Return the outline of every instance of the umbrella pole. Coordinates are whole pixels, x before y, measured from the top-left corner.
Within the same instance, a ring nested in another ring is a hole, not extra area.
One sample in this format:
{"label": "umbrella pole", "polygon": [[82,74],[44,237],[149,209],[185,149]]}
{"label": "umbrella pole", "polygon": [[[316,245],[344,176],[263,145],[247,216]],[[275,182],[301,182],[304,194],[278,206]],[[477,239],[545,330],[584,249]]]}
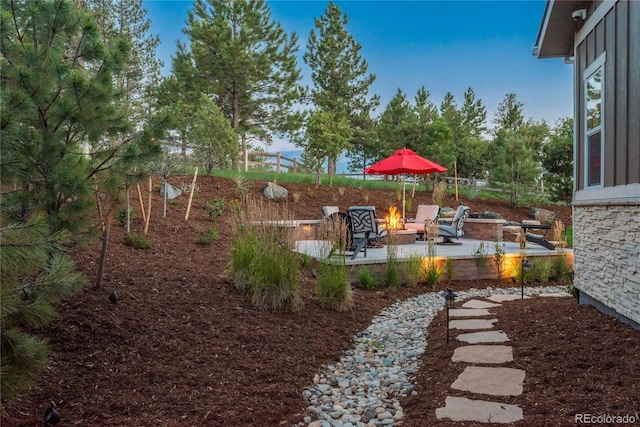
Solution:
{"label": "umbrella pole", "polygon": [[403,226],[404,228],[405,218],[405,202],[406,182],[406,173],[404,173],[403,176],[403,201],[402,206],[403,210],[402,215],[402,220]]}

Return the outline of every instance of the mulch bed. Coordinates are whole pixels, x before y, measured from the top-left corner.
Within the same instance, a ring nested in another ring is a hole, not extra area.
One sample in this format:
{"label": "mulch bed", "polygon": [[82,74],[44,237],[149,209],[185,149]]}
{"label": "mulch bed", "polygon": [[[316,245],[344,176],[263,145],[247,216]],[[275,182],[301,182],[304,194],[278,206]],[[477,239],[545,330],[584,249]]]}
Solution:
{"label": "mulch bed", "polygon": [[[201,178],[188,222],[184,220],[186,195],[168,206],[167,218],[162,218],[161,197],[154,193],[150,229],[151,249],[141,250],[123,245],[124,227],[113,225],[102,288],[93,290],[100,251],[100,241],[74,251],[72,256],[91,284],[85,291],[58,306],[59,318],[38,335],[49,339],[51,354],[49,365],[29,391],[3,407],[2,426],[42,426],[43,411],[53,403],[62,413],[62,425],[139,426],[264,426],[289,425],[300,420],[306,405],[300,394],[324,364],[332,363],[353,344],[353,335],[368,326],[381,309],[397,301],[430,291],[423,287],[392,289],[356,290],[354,309],[343,314],[320,308],[313,299],[315,282],[310,273],[314,265],[300,272],[300,282],[305,294],[302,313],[274,313],[255,308],[226,278],[232,221],[227,214],[214,223],[206,214],[205,204],[221,197],[228,204],[239,196],[231,179]],[[573,299],[532,301],[505,303],[499,311],[500,325],[512,339],[516,360],[527,372],[524,396],[513,399],[525,409],[525,425],[540,425],[541,419],[551,425],[569,424],[575,411],[627,413],[638,409],[638,349],[640,334],[589,307],[579,307]],[[419,396],[406,399],[406,425],[421,426],[435,424],[434,410],[442,405],[456,374],[448,361],[455,346],[445,347],[441,316],[433,322],[423,368],[418,377]],[[322,205],[375,205],[381,212],[398,203],[396,191],[324,188],[303,184],[284,184],[290,190],[289,203],[296,219],[320,218]],[[513,208],[502,202],[460,199],[475,211],[496,211],[508,219],[526,219],[530,207]],[[206,247],[196,243],[197,238],[215,226],[221,237]],[[450,283],[457,290],[478,286],[512,286],[485,281]],[[559,211],[566,224],[570,224],[571,208],[539,205]],[[431,193],[417,192],[412,205],[431,202]],[[259,196],[264,183],[248,181],[248,193]],[[181,182],[189,183],[192,177],[173,177],[170,182],[179,188]],[[141,214],[136,213],[132,230],[142,231]],[[114,305],[107,298],[114,289],[121,299]],[[446,204],[454,207],[458,202],[448,197]],[[293,192],[302,195],[297,203],[292,200]]]}

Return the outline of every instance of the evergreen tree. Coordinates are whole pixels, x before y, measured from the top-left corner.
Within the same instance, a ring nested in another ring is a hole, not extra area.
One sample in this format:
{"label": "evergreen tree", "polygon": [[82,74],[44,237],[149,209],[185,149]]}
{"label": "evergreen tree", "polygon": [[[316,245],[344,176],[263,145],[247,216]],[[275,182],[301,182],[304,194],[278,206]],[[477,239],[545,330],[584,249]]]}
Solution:
{"label": "evergreen tree", "polygon": [[415,142],[413,138],[414,132],[415,117],[404,93],[399,88],[395,96],[391,99],[377,120],[378,157],[373,160],[376,161],[389,156],[399,149],[403,148],[416,149]]}
{"label": "evergreen tree", "polygon": [[470,86],[464,93],[464,101],[460,111],[462,129],[465,137],[480,138],[486,130],[486,123],[487,115],[486,108],[480,99],[476,99],[475,92]]}
{"label": "evergreen tree", "polygon": [[519,198],[524,194],[525,190],[535,186],[536,179],[539,175],[539,167],[534,158],[532,150],[527,144],[525,138],[516,131],[508,129],[499,129],[489,148],[489,161],[490,179],[492,186],[503,189],[509,193],[511,206],[515,207]]}
{"label": "evergreen tree", "polygon": [[[350,146],[347,149],[349,159],[349,163],[348,167],[351,172],[362,172],[362,170],[373,163],[373,159],[377,159],[379,152],[379,146],[376,137],[376,123],[369,115],[359,115],[354,119],[352,130],[353,132]],[[364,174],[362,179],[366,179],[366,174]]]}
{"label": "evergreen tree", "polygon": [[[313,163],[316,168],[316,186],[320,185],[321,159],[326,158],[335,160],[344,149],[351,137],[352,131],[346,118],[344,117],[335,117],[333,113],[321,110],[315,110],[309,115],[306,126],[306,137],[307,143],[305,147],[305,152],[308,157],[314,159]],[[329,185],[332,186],[332,172],[329,173],[330,181]]]}
{"label": "evergreen tree", "polygon": [[204,167],[207,175],[210,175],[214,167],[225,169],[224,165],[230,161],[235,142],[237,139],[228,121],[219,107],[210,99],[206,95],[202,95],[202,99],[198,108],[195,112],[193,117],[192,124],[188,131],[188,138],[192,145],[194,157],[198,163]]}
{"label": "evergreen tree", "polygon": [[468,88],[465,92],[463,105],[460,110],[461,132],[458,148],[457,167],[458,175],[464,177],[484,177],[487,163],[486,158],[487,142],[483,139],[483,135],[486,130],[486,120],[487,116],[486,109],[481,100],[475,98],[475,93],[472,88]]}
{"label": "evergreen tree", "polygon": [[125,89],[125,103],[120,104],[127,107],[127,115],[136,123],[140,123],[146,120],[147,112],[153,109],[154,92],[158,87],[160,79],[160,71],[163,64],[156,56],[156,50],[160,42],[159,36],[148,34],[150,27],[150,22],[146,17],[146,11],[142,6],[142,0],[83,0],[83,4],[94,17],[101,30],[101,40],[107,45],[118,38],[126,40],[131,46],[129,58],[123,68],[114,74],[116,87]]}
{"label": "evergreen tree", "polygon": [[443,117],[438,117],[429,127],[423,137],[423,141],[418,153],[439,164],[453,170],[454,160],[455,162],[457,150],[452,138],[452,132]]}
{"label": "evergreen tree", "polygon": [[[345,118],[353,129],[351,144],[352,151],[363,152],[369,148],[365,145],[371,142],[370,135],[362,135],[368,130],[357,126],[371,124],[368,120],[371,110],[379,104],[379,96],[368,97],[369,89],[375,78],[375,74],[368,74],[368,64],[360,55],[361,46],[347,31],[348,17],[331,1],[323,16],[315,19],[315,29],[312,29],[308,41],[308,50],[302,57],[311,69],[311,77],[313,84],[310,95],[315,108],[328,112],[338,119]],[[329,159],[329,172],[335,171],[335,159]]]}
{"label": "evergreen tree", "polygon": [[[187,130],[192,120],[193,112],[198,109],[198,104],[201,98],[201,92],[195,81],[195,70],[192,59],[187,47],[182,43],[178,41],[176,54],[172,59],[172,74],[168,77],[161,80],[159,89],[156,94],[159,104],[165,106],[171,114],[174,119],[173,128],[169,133],[171,141],[179,145],[182,157],[186,157],[188,148]],[[236,149],[234,146],[234,153]]]}
{"label": "evergreen tree", "polygon": [[558,121],[551,132],[551,136],[548,142],[543,145],[541,160],[544,173],[545,182],[554,200],[563,202],[567,204],[571,203],[573,191],[573,118],[568,117]]}
{"label": "evergreen tree", "polygon": [[507,93],[504,98],[498,106],[495,114],[494,123],[497,127],[497,129],[505,129],[513,131],[517,131],[524,123],[523,110],[523,103],[519,101],[514,93]]}
{"label": "evergreen tree", "polygon": [[[268,4],[261,0],[238,1],[214,0],[196,0],[194,7],[189,13],[185,33],[189,36],[193,68],[193,82],[189,83],[196,91],[209,95],[218,105],[231,122],[231,126],[239,137],[242,149],[247,150],[252,139],[268,144],[272,142],[272,133],[295,133],[302,125],[302,114],[293,111],[294,104],[300,100],[302,93],[299,83],[300,75],[296,60],[297,36],[294,32],[289,37],[280,24],[273,22]],[[240,146],[236,145],[232,162],[236,165]],[[178,75],[182,79],[188,76]]]}
{"label": "evergreen tree", "polygon": [[[0,335],[0,374],[1,384],[0,391],[4,399],[9,399],[28,388],[29,384],[47,364],[48,352],[46,341],[30,333],[28,328],[41,328],[47,325],[55,316],[54,304],[71,295],[82,287],[85,282],[84,278],[74,270],[72,261],[62,253],[62,247],[67,233],[50,234],[43,217],[36,217],[26,223],[17,222],[4,214],[0,221],[0,321],[2,325],[2,331]],[[3,174],[13,170],[3,170]]]}
{"label": "evergreen tree", "polygon": [[113,88],[113,75],[123,70],[129,50],[127,42],[119,38],[107,45],[101,43],[99,29],[89,15],[69,0],[19,2],[2,0],[1,43],[1,106],[0,142],[3,155],[2,166],[6,167],[5,160],[13,163],[13,182],[21,188],[4,199],[11,207],[20,206],[23,218],[35,211],[43,211],[53,231],[79,229],[88,222],[94,201],[93,190],[94,185],[108,186],[121,175],[112,173],[117,168],[125,169],[142,157],[158,152],[158,145],[152,141],[161,134],[166,117],[159,115],[152,118],[136,133],[119,104],[126,92]]}

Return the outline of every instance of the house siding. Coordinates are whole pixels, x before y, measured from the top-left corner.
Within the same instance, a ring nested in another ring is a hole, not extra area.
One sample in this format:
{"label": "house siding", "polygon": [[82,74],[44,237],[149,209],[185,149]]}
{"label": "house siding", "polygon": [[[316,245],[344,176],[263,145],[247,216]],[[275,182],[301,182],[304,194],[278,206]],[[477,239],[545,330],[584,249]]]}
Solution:
{"label": "house siding", "polygon": [[601,55],[606,52],[604,91],[605,96],[604,109],[604,159],[605,165],[603,185],[607,187],[640,182],[640,74],[640,2],[621,0],[609,12],[580,43],[576,48],[576,68],[575,72],[576,90],[576,155],[575,178],[576,190],[585,190],[584,169],[584,119],[583,115],[584,105],[583,72]]}
{"label": "house siding", "polygon": [[629,321],[637,327],[640,323],[640,235],[638,228],[640,221],[640,203],[614,203],[606,205],[589,203],[574,206],[574,229],[581,231],[574,236],[574,284],[582,296],[581,300],[591,298],[612,309],[622,320]]}
{"label": "house siding", "polygon": [[[619,0],[611,9],[575,47],[575,98],[576,102],[575,129],[575,191],[573,210],[574,240],[574,285],[580,292],[580,301],[594,305],[636,327],[640,327],[640,185],[640,83],[640,1]],[[604,163],[603,188],[586,188],[585,178],[584,125],[584,99],[583,72],[605,52],[603,121],[604,125]]]}

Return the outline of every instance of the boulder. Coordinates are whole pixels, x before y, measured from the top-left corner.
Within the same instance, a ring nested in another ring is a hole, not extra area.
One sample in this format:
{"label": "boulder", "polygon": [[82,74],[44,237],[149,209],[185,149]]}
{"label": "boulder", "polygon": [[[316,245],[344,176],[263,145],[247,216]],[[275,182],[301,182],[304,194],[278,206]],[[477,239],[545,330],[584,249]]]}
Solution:
{"label": "boulder", "polygon": [[482,219],[503,219],[501,215],[497,213],[488,211],[484,211],[486,212],[475,212],[469,215],[469,218]]}
{"label": "boulder", "polygon": [[262,192],[263,196],[270,200],[285,200],[288,196],[288,190],[281,186],[272,182],[267,182],[263,188]]}
{"label": "boulder", "polygon": [[164,181],[161,185],[160,189],[160,193],[163,197],[166,196],[166,199],[170,200],[175,198],[179,196],[182,192],[181,190],[175,187],[170,184],[166,183],[166,194],[165,191],[165,183]]}
{"label": "boulder", "polygon": [[452,208],[448,207],[442,207],[440,213],[440,217],[445,218],[453,218],[455,215],[456,210]]}
{"label": "boulder", "polygon": [[540,208],[532,207],[529,212],[529,216],[534,219],[540,221],[544,223],[550,223],[555,219],[556,213],[552,211]]}

